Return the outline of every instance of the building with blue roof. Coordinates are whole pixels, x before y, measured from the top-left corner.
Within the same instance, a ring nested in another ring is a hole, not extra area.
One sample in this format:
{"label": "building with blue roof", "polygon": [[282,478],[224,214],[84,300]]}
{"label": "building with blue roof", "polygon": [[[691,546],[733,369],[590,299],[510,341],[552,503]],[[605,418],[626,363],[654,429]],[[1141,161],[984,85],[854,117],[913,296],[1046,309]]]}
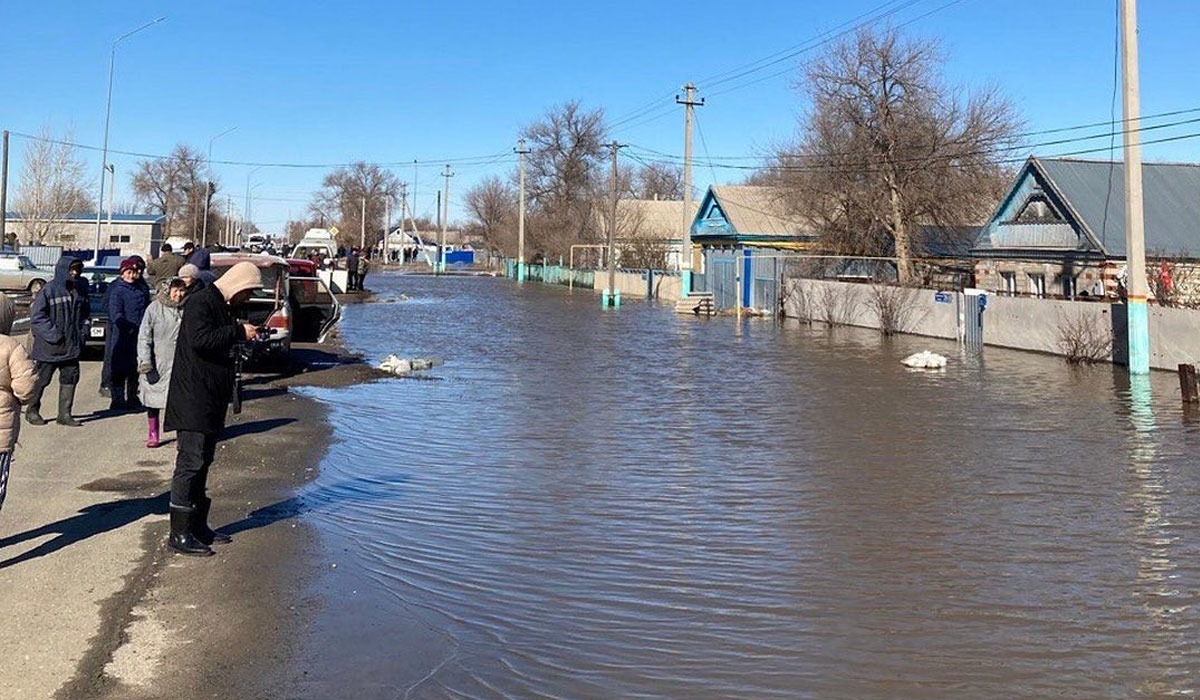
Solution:
{"label": "building with blue roof", "polygon": [[[122,257],[136,254],[144,257],[157,256],[163,237],[165,217],[157,214],[115,214],[101,216],[99,248],[112,253],[117,250]],[[97,213],[86,213],[71,214],[56,220],[49,234],[41,241],[32,241],[30,231],[20,213],[8,212],[3,235],[13,234],[21,245],[39,244],[49,246],[60,246],[66,251],[91,251],[97,247],[96,232]]]}
{"label": "building with blue roof", "polygon": [[[971,252],[975,259],[975,286],[1001,294],[1067,298],[1097,297],[1114,298],[1119,295],[1126,254],[1124,167],[1121,162],[1032,157],[1022,166],[1011,188],[977,238]],[[1152,291],[1159,289],[1177,264],[1193,268],[1200,259],[1200,164],[1144,163],[1143,168],[1145,240]]]}

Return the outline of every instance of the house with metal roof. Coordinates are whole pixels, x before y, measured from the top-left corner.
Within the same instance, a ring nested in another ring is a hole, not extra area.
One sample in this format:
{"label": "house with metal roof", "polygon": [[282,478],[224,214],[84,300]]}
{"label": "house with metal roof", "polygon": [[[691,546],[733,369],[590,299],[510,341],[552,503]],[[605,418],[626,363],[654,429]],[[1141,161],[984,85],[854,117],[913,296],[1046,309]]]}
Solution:
{"label": "house with metal roof", "polygon": [[694,261],[692,290],[712,294],[717,308],[728,309],[739,303],[742,307],[773,310],[778,307],[779,286],[786,254],[817,249],[819,236],[804,218],[796,214],[789,203],[786,190],[778,187],[743,185],[714,185],[709,187],[697,211],[691,230],[693,244],[700,248],[699,259]]}
{"label": "house with metal roof", "polygon": [[60,246],[66,251],[83,251],[90,260],[90,252],[96,248],[123,256],[133,255],[156,256],[163,239],[165,217],[157,214],[105,214],[100,217],[99,240],[97,240],[97,213],[76,213],[55,220],[49,234],[42,241],[30,241],[29,228],[19,213],[8,212],[3,235],[14,234],[20,244],[38,243],[48,246]]}
{"label": "house with metal roof", "polygon": [[[618,266],[663,270],[679,270],[682,251],[682,235],[685,225],[689,225],[694,220],[698,205],[693,201],[690,211],[685,214],[685,202],[680,200],[638,199],[622,199],[617,201],[617,227],[615,240]],[[611,216],[606,209],[598,209],[595,214],[601,240],[606,240],[608,223]]]}
{"label": "house with metal roof", "polygon": [[[1126,256],[1124,168],[1121,162],[1031,157],[1021,168],[1011,188],[977,238],[971,252],[975,259],[975,286],[1002,294],[1068,298],[1089,297],[1116,298],[1119,294]],[[1146,249],[1150,273],[1152,291],[1161,286],[1168,265],[1200,263],[1200,164],[1144,163],[1143,174]]]}

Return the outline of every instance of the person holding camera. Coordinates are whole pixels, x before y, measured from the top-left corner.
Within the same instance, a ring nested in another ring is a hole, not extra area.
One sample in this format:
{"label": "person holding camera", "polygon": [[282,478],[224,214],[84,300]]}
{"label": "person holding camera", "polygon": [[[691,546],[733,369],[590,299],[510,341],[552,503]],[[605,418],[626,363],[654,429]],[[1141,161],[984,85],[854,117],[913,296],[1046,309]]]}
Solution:
{"label": "person holding camera", "polygon": [[147,448],[159,447],[160,429],[160,412],[166,405],[171,374],[182,315],[181,306],[187,293],[187,286],[184,280],[177,276],[165,281],[144,314],[137,338],[137,369],[139,376],[139,391],[142,403],[147,409],[148,429]]}
{"label": "person holding camera", "polygon": [[184,304],[164,412],[163,429],[177,431],[177,454],[170,495],[170,531],[168,546],[179,553],[196,556],[213,555],[210,544],[229,542],[230,538],[211,529],[207,523],[212,501],[207,497],[206,483],[219,435],[224,428],[227,409],[234,387],[234,367],[237,344],[256,339],[257,329],[253,324],[237,322],[233,308],[245,303],[254,291],[262,287],[261,272],[251,262],[239,262],[211,285],[189,295]]}

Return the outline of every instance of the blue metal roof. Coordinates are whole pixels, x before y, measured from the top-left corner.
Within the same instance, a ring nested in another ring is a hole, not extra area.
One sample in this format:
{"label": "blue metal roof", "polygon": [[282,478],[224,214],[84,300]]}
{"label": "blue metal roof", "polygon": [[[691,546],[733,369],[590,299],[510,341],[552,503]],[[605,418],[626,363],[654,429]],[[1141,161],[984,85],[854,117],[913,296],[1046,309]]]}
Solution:
{"label": "blue metal roof", "polygon": [[[1034,157],[1029,164],[1038,169],[1068,208],[1072,216],[1108,257],[1125,257],[1126,251],[1124,164],[1117,162]],[[1153,253],[1200,258],[1200,164],[1143,163],[1143,179],[1146,251]]]}

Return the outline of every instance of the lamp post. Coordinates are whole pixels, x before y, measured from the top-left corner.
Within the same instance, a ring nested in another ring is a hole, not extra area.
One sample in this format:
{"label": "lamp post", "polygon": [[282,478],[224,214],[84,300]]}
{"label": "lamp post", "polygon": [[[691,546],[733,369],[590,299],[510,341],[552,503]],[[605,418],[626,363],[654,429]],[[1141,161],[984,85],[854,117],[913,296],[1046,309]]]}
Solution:
{"label": "lamp post", "polygon": [[165,20],[166,16],[158,18],[120,36],[112,42],[108,75],[108,85],[106,103],[106,111],[102,153],[102,166],[99,184],[98,210],[96,222],[95,245],[93,262],[98,263],[99,257],[105,178],[108,166],[107,157],[107,150],[110,126],[111,108],[111,102],[116,49],[119,42],[153,25]]}
{"label": "lamp post", "polygon": [[209,208],[211,196],[212,172],[211,164],[212,148],[213,142],[223,136],[228,134],[237,129],[236,125],[209,139],[208,148],[206,166],[208,173],[206,180],[204,211],[204,219],[202,229],[202,247],[207,244],[207,228],[209,216]]}
{"label": "lamp post", "polygon": [[245,207],[243,213],[243,224],[241,234],[242,240],[248,233],[247,229],[250,224],[251,180],[252,175],[264,166],[259,165],[253,168],[247,174],[245,201]]}

